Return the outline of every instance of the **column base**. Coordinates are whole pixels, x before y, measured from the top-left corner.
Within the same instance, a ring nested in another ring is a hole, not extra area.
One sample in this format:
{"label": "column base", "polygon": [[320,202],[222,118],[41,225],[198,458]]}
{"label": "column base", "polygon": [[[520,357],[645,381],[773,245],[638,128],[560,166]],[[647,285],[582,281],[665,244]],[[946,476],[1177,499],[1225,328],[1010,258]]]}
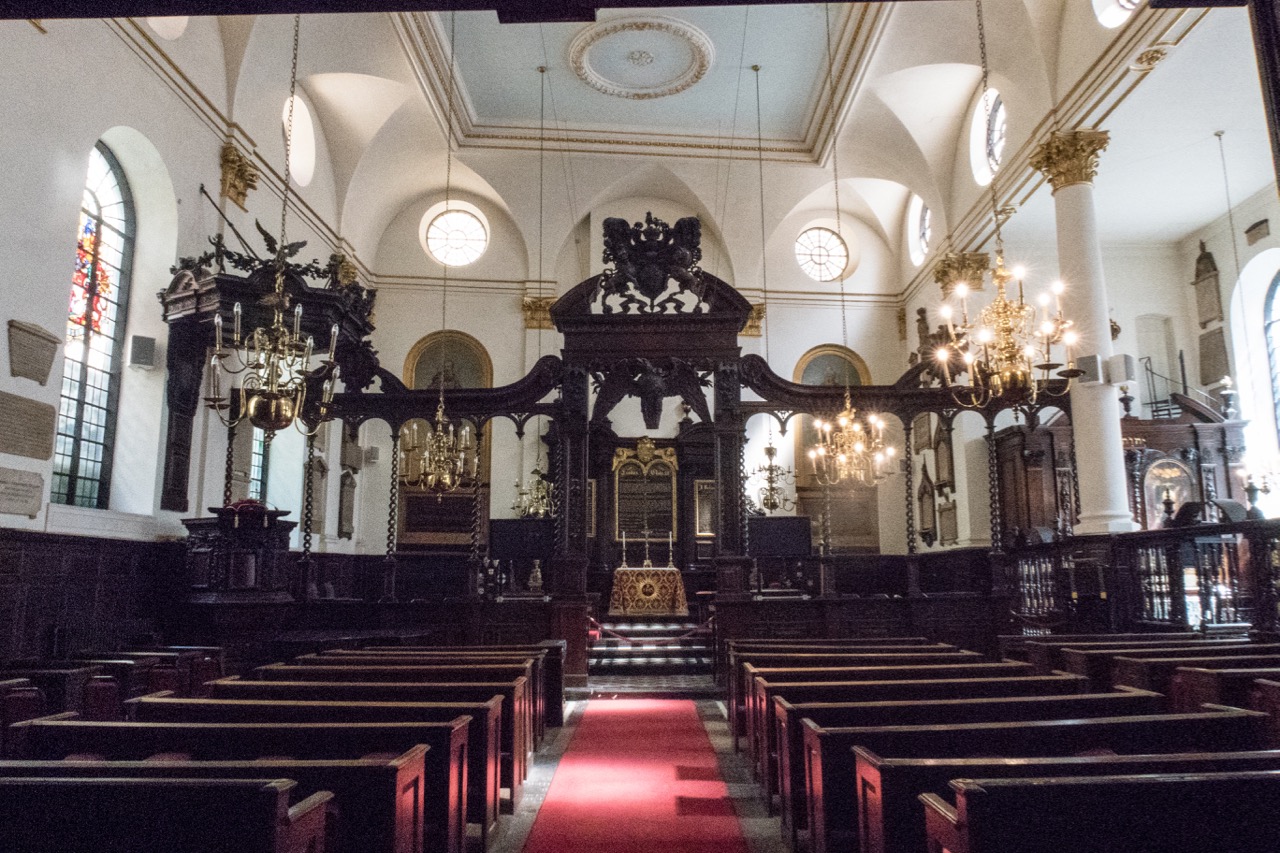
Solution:
{"label": "column base", "polygon": [[1081,515],[1073,530],[1074,535],[1090,535],[1132,532],[1141,529],[1138,525],[1126,511],[1122,514],[1116,513],[1104,513],[1089,515]]}

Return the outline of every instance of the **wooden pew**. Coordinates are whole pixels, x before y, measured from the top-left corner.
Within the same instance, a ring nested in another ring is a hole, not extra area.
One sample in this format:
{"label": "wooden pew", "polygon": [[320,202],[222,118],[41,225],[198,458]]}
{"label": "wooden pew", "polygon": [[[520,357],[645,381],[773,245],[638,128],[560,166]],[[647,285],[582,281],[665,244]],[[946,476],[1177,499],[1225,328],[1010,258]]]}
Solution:
{"label": "wooden pew", "polygon": [[[1078,676],[1064,674],[1028,677],[1012,676],[1002,679],[950,678],[943,674],[937,678],[901,681],[796,682],[792,681],[771,681],[762,677],[753,677],[753,695],[749,705],[753,712],[748,724],[748,742],[755,745],[751,751],[762,771],[772,768],[780,777],[780,770],[773,758],[778,749],[775,697],[786,696],[791,702],[854,702],[929,699],[991,698],[1000,696],[1070,694],[1086,692],[1088,681]],[[768,762],[758,759],[761,755],[769,756]],[[835,686],[853,684],[857,687]]]}
{"label": "wooden pew", "polygon": [[1074,642],[1135,642],[1196,639],[1203,638],[1203,634],[1193,631],[1161,631],[1157,632],[1131,633],[1044,634],[1038,635],[1015,634],[1011,635],[998,635],[997,640],[1000,657],[1021,660],[1029,660],[1029,644],[1034,642],[1039,643],[1054,643],[1062,645],[1069,645]]}
{"label": "wooden pew", "polygon": [[[263,681],[299,683],[306,682],[329,684],[345,682],[366,683],[416,683],[423,686],[434,685],[438,694],[427,699],[424,695],[416,701],[484,701],[497,692],[502,695],[508,712],[503,714],[500,733],[502,754],[500,765],[503,786],[510,788],[512,802],[518,805],[527,774],[532,734],[532,708],[526,675],[512,675],[512,669],[527,671],[527,667],[511,668],[480,665],[471,669],[469,678],[465,667],[450,667],[446,673],[443,667],[353,666],[290,666],[275,664],[258,668],[255,672]],[[329,700],[337,697],[327,688],[322,696],[292,696],[288,698]],[[500,680],[505,674],[510,680]],[[249,696],[237,698],[263,698]]]}
{"label": "wooden pew", "polygon": [[884,758],[862,747],[855,747],[860,845],[862,853],[922,853],[926,850],[924,817],[918,799],[921,794],[949,792],[949,781],[958,778],[1017,778],[1220,772],[1280,769],[1280,751],[1259,751],[1232,753],[1189,753],[1018,758]]}
{"label": "wooden pew", "polygon": [[1105,687],[1115,683],[1115,663],[1118,658],[1133,659],[1186,657],[1191,658],[1203,658],[1254,655],[1280,655],[1280,644],[1221,643],[1217,641],[1205,641],[1189,646],[1112,649],[1093,649],[1065,648],[1061,650],[1065,671],[1083,675],[1091,679],[1096,687]]}
{"label": "wooden pew", "polygon": [[[745,666],[768,667],[832,667],[846,665],[874,665],[870,660],[854,658],[851,662],[843,658],[855,655],[883,656],[888,655],[943,655],[943,662],[951,662],[956,658],[982,660],[981,656],[971,652],[957,650],[953,647],[940,645],[936,647],[924,646],[853,646],[827,652],[822,657],[813,657],[824,653],[807,648],[802,651],[788,650],[732,650],[729,658],[726,701],[728,705],[735,751],[738,747],[737,737],[747,733],[744,703],[750,701],[750,677],[746,674]],[[889,663],[911,663],[904,659],[893,659]],[[920,658],[915,664],[937,662]]]}
{"label": "wooden pew", "polygon": [[769,710],[762,706],[756,686],[756,678],[777,682],[910,680],[958,679],[1028,675],[1032,674],[1030,665],[1019,662],[994,663],[919,664],[913,665],[885,663],[861,666],[821,667],[759,667],[750,663],[743,664],[743,670],[749,686],[745,699],[745,726],[749,753],[755,766],[759,766],[760,740],[764,716]]}
{"label": "wooden pew", "polygon": [[448,651],[444,653],[389,650],[366,651],[330,650],[296,659],[295,663],[302,665],[317,663],[329,665],[402,665],[415,666],[473,664],[531,663],[530,682],[532,710],[532,738],[529,745],[534,749],[540,746],[545,735],[548,680],[546,660],[548,653],[544,648],[535,652],[522,651],[510,652]]}
{"label": "wooden pew", "polygon": [[418,744],[397,757],[386,759],[316,760],[259,759],[238,761],[0,761],[0,777],[121,778],[137,779],[168,778],[269,778],[288,778],[298,783],[298,797],[321,791],[333,792],[338,811],[333,849],[338,853],[419,853],[423,850],[422,825],[424,757],[428,747]]}
{"label": "wooden pew", "polygon": [[464,715],[471,717],[468,738],[468,820],[481,827],[484,838],[496,827],[500,805],[499,736],[503,699],[499,694],[477,702],[394,702],[351,700],[300,701],[279,697],[256,699],[186,699],[159,693],[128,702],[129,719],[140,722],[413,722],[446,722]]}
{"label": "wooden pew", "polygon": [[1019,779],[959,779],[950,784],[956,795],[955,807],[935,794],[922,794],[929,850],[956,853],[1111,853],[1118,851],[1176,851],[1180,853],[1274,853],[1277,845],[1274,816],[1280,805],[1280,770],[1231,773]]}
{"label": "wooden pew", "polygon": [[1245,653],[1239,655],[1217,656],[1174,656],[1147,658],[1133,658],[1121,657],[1114,660],[1114,682],[1153,690],[1153,685],[1160,685],[1159,692],[1170,693],[1174,675],[1179,667],[1199,667],[1209,669],[1233,669],[1257,667],[1280,667],[1280,653],[1254,655]]}
{"label": "wooden pew", "polygon": [[424,762],[423,830],[424,848],[431,853],[464,853],[467,800],[468,729],[471,719],[465,715],[444,723],[158,723],[81,721],[60,715],[15,724],[11,730],[21,738],[20,759],[62,760],[70,756],[93,756],[95,760],[143,760],[153,756],[179,754],[186,760],[250,760],[265,757],[286,757],[296,760],[324,760],[396,756],[419,744],[429,746]]}
{"label": "wooden pew", "polygon": [[1251,696],[1249,707],[1268,714],[1269,718],[1267,725],[1268,739],[1268,746],[1275,748],[1280,742],[1280,699],[1280,682],[1264,678],[1256,681]]}
{"label": "wooden pew", "polygon": [[87,665],[75,665],[63,662],[40,662],[28,661],[21,664],[7,664],[0,671],[0,676],[5,679],[26,678],[44,693],[49,709],[54,712],[72,711],[83,714],[89,711],[85,704],[91,700],[88,694],[92,693],[90,686],[92,679],[103,674],[101,666]]}
{"label": "wooden pew", "polygon": [[389,646],[366,646],[363,651],[379,651],[384,650],[400,652],[475,651],[486,652],[545,651],[543,680],[545,700],[544,716],[546,726],[559,727],[564,725],[564,671],[567,652],[567,640],[545,640],[531,644],[521,644],[434,646],[417,645]]}
{"label": "wooden pew", "polygon": [[177,851],[235,851],[239,853],[323,853],[332,793],[319,792],[291,806],[290,799],[296,784],[288,779],[130,779],[0,778],[0,849],[24,853],[64,853],[86,851],[97,853],[173,853]]}
{"label": "wooden pew", "polygon": [[980,696],[977,689],[968,698],[916,699],[845,703],[811,702],[792,703],[781,695],[774,698],[778,752],[776,781],[766,791],[780,793],[784,832],[790,832],[794,841],[799,829],[806,827],[803,718],[825,728],[891,725],[918,725],[937,722],[951,723],[1015,721],[1155,714],[1167,710],[1165,698],[1161,694],[1130,689],[1098,694],[994,695]]}
{"label": "wooden pew", "polygon": [[1256,679],[1280,679],[1280,662],[1271,667],[1243,667],[1217,670],[1199,666],[1180,666],[1175,670],[1168,693],[1173,711],[1193,711],[1206,703],[1248,708]]}
{"label": "wooden pew", "polygon": [[[111,659],[140,662],[145,668],[145,677],[139,677],[136,684],[128,684],[126,698],[166,689],[180,695],[190,695],[190,664],[194,653],[164,649],[151,649],[146,651],[82,652],[77,656],[84,660],[107,660]],[[142,690],[140,694],[133,690]]]}
{"label": "wooden pew", "polygon": [[1192,714],[1166,714],[1088,719],[865,727],[824,728],[803,719],[807,823],[810,833],[809,853],[857,849],[856,777],[851,749],[860,745],[884,757],[962,757],[970,755],[1029,756],[1076,754],[1090,750],[1108,750],[1128,754],[1169,752],[1258,750],[1264,743],[1265,713],[1223,708]]}
{"label": "wooden pew", "polygon": [[1065,665],[1060,651],[1065,648],[1097,649],[1120,648],[1179,647],[1210,642],[1245,642],[1248,638],[1244,637],[1209,640],[1203,635],[1193,632],[1185,633],[1149,635],[1116,635],[1113,640],[1106,636],[1090,635],[1063,637],[1030,638],[1024,645],[1024,659],[1031,663],[1042,673],[1063,669]]}
{"label": "wooden pew", "polygon": [[46,702],[42,691],[25,678],[0,680],[0,756],[6,755],[5,742],[8,727],[14,723],[48,714]]}

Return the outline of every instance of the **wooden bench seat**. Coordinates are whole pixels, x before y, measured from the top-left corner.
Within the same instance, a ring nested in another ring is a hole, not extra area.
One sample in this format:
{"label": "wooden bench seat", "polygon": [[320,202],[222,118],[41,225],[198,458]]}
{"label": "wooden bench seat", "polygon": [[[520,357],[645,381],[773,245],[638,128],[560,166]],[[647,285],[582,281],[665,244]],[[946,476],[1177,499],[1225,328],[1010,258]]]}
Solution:
{"label": "wooden bench seat", "polygon": [[[334,700],[298,701],[276,697],[260,699],[195,699],[172,697],[162,693],[131,700],[128,705],[130,719],[141,722],[221,722],[225,723],[282,722],[447,722],[464,715],[471,717],[468,735],[468,821],[481,827],[484,838],[497,826],[501,798],[499,734],[503,707],[503,696],[495,695],[482,702],[398,702]],[[513,811],[508,801],[506,810]]]}
{"label": "wooden bench seat", "polygon": [[320,792],[290,805],[296,783],[287,779],[102,779],[13,777],[0,779],[0,849],[24,853],[176,853],[222,853],[324,853],[331,792]]}
{"label": "wooden bench seat", "polygon": [[380,653],[416,653],[423,652],[431,654],[461,652],[500,653],[519,652],[546,653],[542,660],[542,683],[544,702],[542,713],[546,727],[561,727],[564,723],[564,672],[567,647],[567,640],[544,640],[537,643],[525,644],[434,646],[416,645],[394,646],[365,646],[358,651]]}
{"label": "wooden bench seat", "polygon": [[897,647],[855,647],[824,652],[807,649],[800,651],[755,651],[733,652],[730,657],[726,700],[730,709],[731,732],[741,735],[746,733],[744,703],[749,702],[751,679],[746,667],[767,668],[827,667],[887,665],[921,665],[933,663],[979,662],[984,659],[977,653],[959,650],[949,646],[901,646]]}
{"label": "wooden bench seat", "polygon": [[1115,853],[1119,851],[1176,851],[1180,853],[1274,853],[1277,847],[1275,815],[1280,807],[1280,770],[1231,773],[1017,779],[959,779],[950,783],[957,799],[954,806],[935,794],[922,794],[929,850],[957,853]]}
{"label": "wooden bench seat", "polygon": [[95,678],[103,675],[102,666],[74,664],[63,662],[39,662],[27,661],[20,665],[10,663],[0,670],[0,678],[8,679],[21,678],[27,679],[44,693],[50,712],[65,712],[70,711],[98,717],[95,707],[98,701],[94,695],[101,687],[110,684],[111,701],[120,703],[119,689],[114,680],[93,682]]}
{"label": "wooden bench seat", "polygon": [[782,696],[775,697],[777,771],[775,779],[765,790],[780,795],[783,815],[783,829],[795,838],[799,829],[806,827],[803,719],[807,719],[819,727],[830,728],[941,723],[990,722],[1130,716],[1161,713],[1167,710],[1165,696],[1147,691],[1122,689],[1112,692],[1093,694],[1037,695],[841,703],[792,703]]}
{"label": "wooden bench seat", "polygon": [[1237,644],[1247,641],[1248,637],[1226,638],[1210,640],[1202,635],[1189,634],[1145,635],[1124,639],[1105,639],[1100,637],[1080,639],[1060,639],[1056,637],[1033,639],[1025,644],[1025,659],[1036,667],[1037,671],[1045,673],[1066,668],[1061,650],[1068,648],[1087,649],[1099,649],[1180,648],[1205,644],[1227,642]]}
{"label": "wooden bench seat", "polygon": [[806,804],[811,853],[857,850],[856,779],[851,749],[858,745],[886,757],[1036,756],[1069,755],[1095,750],[1131,753],[1258,750],[1264,742],[1265,713],[1237,709],[1218,709],[1192,714],[1165,714],[1061,720],[834,728],[824,728],[804,719]]}
{"label": "wooden bench seat", "polygon": [[1030,643],[1040,643],[1068,645],[1074,642],[1162,642],[1166,640],[1193,639],[1201,639],[1205,635],[1194,631],[1161,631],[1157,632],[1131,633],[1047,634],[1032,635],[1022,634],[998,635],[997,640],[1000,657],[1022,660],[1029,660]]}
{"label": "wooden bench seat", "polygon": [[502,652],[450,651],[446,653],[389,651],[360,652],[343,650],[332,650],[294,660],[301,665],[308,665],[313,662],[337,665],[407,665],[412,666],[468,664],[521,664],[526,661],[531,664],[530,679],[533,730],[530,746],[533,750],[540,746],[545,735],[545,725],[547,683],[546,650],[534,652]]}
{"label": "wooden bench seat", "polygon": [[424,758],[427,747],[420,744],[391,759],[308,760],[264,759],[233,761],[0,761],[0,777],[123,778],[207,778],[288,778],[298,783],[295,796],[306,796],[321,791],[332,791],[338,812],[334,840],[337,853],[419,853],[423,850],[422,825]]}
{"label": "wooden bench seat", "polygon": [[464,853],[467,797],[468,728],[472,719],[464,715],[448,722],[386,723],[159,723],[82,721],[60,715],[15,724],[13,730],[20,733],[22,759],[62,760],[70,756],[91,756],[96,760],[142,760],[159,755],[182,755],[184,760],[240,760],[283,756],[295,760],[322,760],[396,756],[419,744],[428,746],[424,761],[423,831],[425,849],[434,853]]}
{"label": "wooden bench seat", "polygon": [[817,667],[759,667],[749,663],[742,665],[748,687],[744,700],[745,732],[748,736],[747,745],[754,764],[758,766],[758,755],[760,724],[765,709],[757,704],[757,692],[754,686],[757,678],[778,682],[915,680],[959,679],[1032,675],[1031,666],[1021,662],[976,663],[892,665],[880,664],[861,666]]}
{"label": "wooden bench seat", "polygon": [[1280,769],[1280,750],[1225,753],[1167,754],[997,758],[885,758],[862,747],[855,747],[860,847],[863,853],[925,853],[925,822],[918,798],[923,793],[948,794],[950,780],[960,778],[1013,778],[1219,772]]}
{"label": "wooden bench seat", "polygon": [[42,691],[27,678],[0,679],[0,756],[6,755],[5,742],[8,727],[14,723],[42,716],[48,713],[46,700]]}
{"label": "wooden bench seat", "polygon": [[1114,660],[1113,682],[1148,689],[1162,688],[1157,692],[1171,693],[1173,677],[1180,667],[1199,667],[1209,669],[1231,669],[1273,666],[1280,667],[1280,652],[1260,655],[1246,654],[1219,656],[1178,656],[1137,658],[1121,657]]}
{"label": "wooden bench seat", "polygon": [[1168,694],[1173,711],[1194,711],[1206,703],[1250,708],[1250,701],[1255,681],[1259,679],[1280,679],[1280,661],[1270,667],[1243,667],[1218,670],[1200,666],[1178,666],[1174,672]]}
{"label": "wooden bench seat", "polygon": [[[532,734],[532,710],[527,677],[517,676],[507,680],[486,680],[474,679],[451,682],[433,679],[419,667],[379,667],[367,666],[335,667],[286,667],[274,665],[257,669],[254,674],[264,676],[263,683],[316,684],[332,685],[341,683],[370,684],[383,683],[416,685],[420,688],[411,699],[392,698],[392,691],[374,701],[485,701],[494,694],[503,695],[505,711],[501,719],[500,737],[502,785],[510,789],[512,801],[518,804],[528,772]],[[288,694],[248,695],[251,688],[230,688],[241,691],[238,695],[228,695],[224,684],[237,679],[233,677],[213,685],[211,698],[275,698],[332,701],[337,699],[363,701],[360,688],[351,688],[351,694],[342,694],[331,687],[311,688],[313,695],[305,695],[309,688],[290,686]]]}
{"label": "wooden bench seat", "polygon": [[[778,750],[775,697],[784,696],[793,703],[822,702],[858,702],[985,698],[1084,693],[1089,682],[1077,675],[1060,675],[1025,677],[1013,676],[1001,679],[970,678],[894,681],[836,682],[774,682],[759,677],[755,678],[751,707],[755,712],[749,723],[748,743],[755,743],[752,753],[773,756]],[[759,764],[762,772],[767,768],[762,760]],[[799,748],[799,730],[795,734]],[[771,760],[768,766],[778,768]]]}
{"label": "wooden bench seat", "polygon": [[1257,655],[1280,655],[1280,644],[1220,643],[1216,641],[1205,641],[1201,643],[1178,647],[1125,648],[1091,649],[1067,648],[1061,650],[1064,664],[1063,670],[1086,676],[1098,687],[1106,687],[1116,682],[1116,662],[1120,657],[1128,660],[1139,659],[1187,657],[1192,658],[1203,658]]}

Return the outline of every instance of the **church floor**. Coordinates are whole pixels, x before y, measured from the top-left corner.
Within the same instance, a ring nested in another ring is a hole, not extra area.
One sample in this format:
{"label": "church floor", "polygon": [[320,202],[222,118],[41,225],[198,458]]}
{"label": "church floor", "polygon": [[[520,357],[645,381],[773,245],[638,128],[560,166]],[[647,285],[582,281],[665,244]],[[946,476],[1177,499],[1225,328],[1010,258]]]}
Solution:
{"label": "church floor", "polygon": [[[699,700],[693,703],[697,717],[710,742],[715,768],[725,784],[724,789],[749,853],[784,853],[787,849],[781,837],[779,818],[767,815],[756,784],[752,781],[750,769],[743,754],[733,752],[729,739],[723,704],[712,700]],[[588,703],[584,701],[571,701],[567,709],[566,724],[552,734],[533,762],[520,809],[506,821],[506,828],[491,853],[522,853],[530,839],[531,831],[565,753],[580,725]],[[653,838],[648,850],[672,849],[661,836]],[[708,844],[705,849],[710,853],[722,849]],[[603,847],[596,845],[589,849],[607,853]],[[596,698],[597,703],[611,701]]]}
{"label": "church floor", "polygon": [[587,688],[568,688],[565,695],[574,699],[607,698],[664,698],[713,699],[721,694],[710,674],[627,675],[613,674],[594,675],[589,676]]}

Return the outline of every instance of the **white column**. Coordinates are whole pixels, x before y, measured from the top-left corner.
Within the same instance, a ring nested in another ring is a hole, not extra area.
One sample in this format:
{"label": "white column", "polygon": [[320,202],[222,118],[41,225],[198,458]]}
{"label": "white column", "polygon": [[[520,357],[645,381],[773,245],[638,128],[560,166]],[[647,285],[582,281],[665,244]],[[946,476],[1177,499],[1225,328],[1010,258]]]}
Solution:
{"label": "white column", "polygon": [[[1112,350],[1106,288],[1098,236],[1092,184],[1100,152],[1105,148],[1109,137],[1105,131],[1085,130],[1054,133],[1034,154],[1030,163],[1046,175],[1053,187],[1057,227],[1059,268],[1066,287],[1063,312],[1072,320],[1080,338],[1075,358],[1097,355],[1103,370]],[[1096,534],[1137,530],[1129,508],[1120,421],[1121,409],[1115,387],[1105,382],[1076,381],[1071,394],[1072,423],[1081,506],[1076,534]]]}

